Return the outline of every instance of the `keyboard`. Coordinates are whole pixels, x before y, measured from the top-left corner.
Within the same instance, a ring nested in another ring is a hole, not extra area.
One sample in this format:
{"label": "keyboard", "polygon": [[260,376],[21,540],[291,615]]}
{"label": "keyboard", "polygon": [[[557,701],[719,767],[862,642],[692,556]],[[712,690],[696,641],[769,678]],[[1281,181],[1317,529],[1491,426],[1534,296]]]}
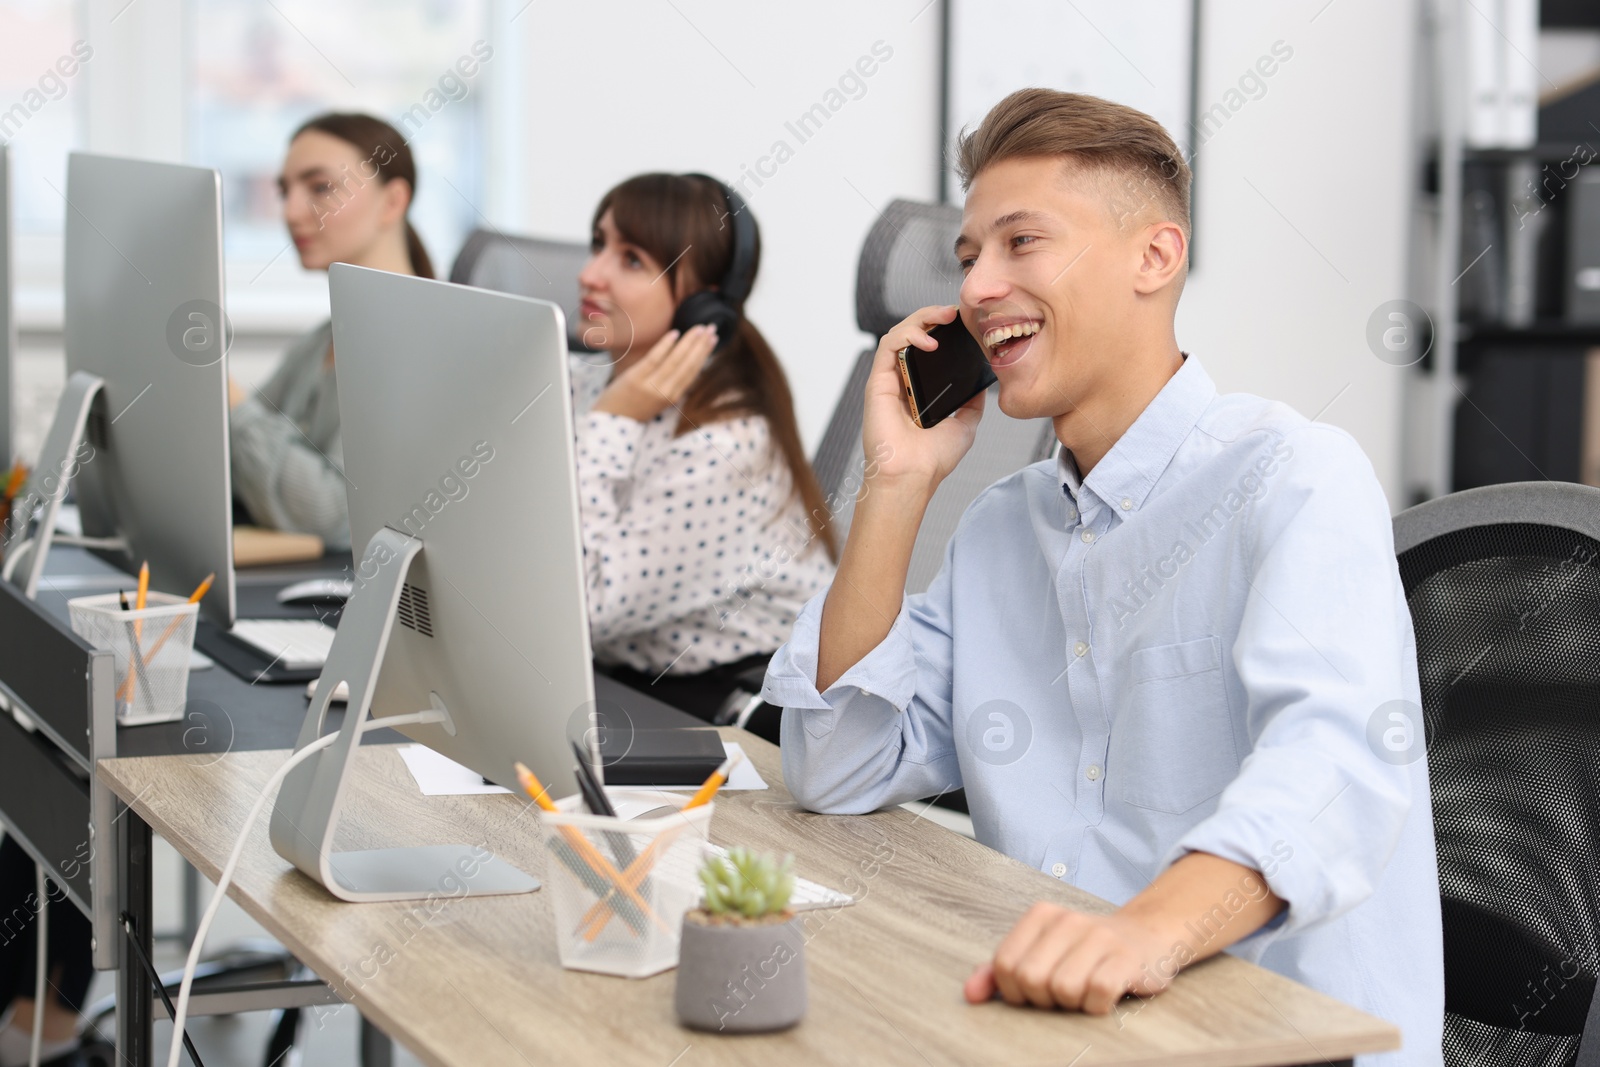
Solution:
{"label": "keyboard", "polygon": [[[796,875],[789,905],[790,910],[798,911],[846,906],[855,903],[852,897]],[[698,885],[698,871],[702,860],[689,849],[667,849],[667,855],[659,864],[662,871],[672,880]],[[725,857],[728,850],[715,844],[704,843],[707,853]]]}
{"label": "keyboard", "polygon": [[240,619],[229,633],[276,663],[290,669],[320,668],[325,664],[336,630],[317,619]]}

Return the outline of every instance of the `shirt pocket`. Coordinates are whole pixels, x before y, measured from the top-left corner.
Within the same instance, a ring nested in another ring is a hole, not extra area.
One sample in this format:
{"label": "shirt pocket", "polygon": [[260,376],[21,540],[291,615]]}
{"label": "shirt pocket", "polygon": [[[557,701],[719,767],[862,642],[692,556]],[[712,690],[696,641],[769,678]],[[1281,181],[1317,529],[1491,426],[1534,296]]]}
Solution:
{"label": "shirt pocket", "polygon": [[1108,746],[1107,790],[1116,798],[1134,806],[1174,814],[1183,813],[1220,792],[1237,775],[1239,760],[1222,670],[1220,642],[1214,635],[1173,644],[1148,647],[1134,651],[1130,659],[1131,684],[1123,708],[1113,723]]}

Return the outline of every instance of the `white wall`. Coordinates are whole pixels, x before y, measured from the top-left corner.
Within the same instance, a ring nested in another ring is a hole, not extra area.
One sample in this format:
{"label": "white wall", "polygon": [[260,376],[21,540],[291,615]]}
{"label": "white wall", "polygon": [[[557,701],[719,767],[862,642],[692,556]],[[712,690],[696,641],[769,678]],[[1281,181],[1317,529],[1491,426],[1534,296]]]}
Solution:
{"label": "white wall", "polygon": [[1364,341],[1367,318],[1380,303],[1407,296],[1405,244],[1413,185],[1410,91],[1415,58],[1416,0],[1216,0],[1204,6],[1200,108],[1217,103],[1278,39],[1293,49],[1258,99],[1249,100],[1215,130],[1197,153],[1195,268],[1183,297],[1177,321],[1180,345],[1199,355],[1223,391],[1249,391],[1280,400],[1351,432],[1370,457],[1396,511],[1404,505],[1401,489],[1401,391],[1404,371],[1376,360]]}
{"label": "white wall", "polygon": [[[868,340],[854,328],[854,262],[877,211],[895,197],[934,199],[937,177],[940,0],[816,1],[802,8],[711,0],[647,3],[595,0],[580,4],[531,3],[497,39],[497,47],[520,53],[529,89],[507,126],[519,130],[529,178],[522,195],[491,215],[498,225],[525,232],[583,240],[594,203],[611,184],[643,170],[706,170],[735,180],[784,138],[795,152],[762,186],[744,185],[763,230],[764,264],[750,309],[788,367],[805,442],[815,446],[853,357]],[[1257,99],[1245,99],[1197,152],[1196,264],[1178,314],[1178,340],[1202,359],[1221,388],[1271,396],[1349,430],[1368,452],[1395,508],[1401,507],[1400,370],[1379,362],[1366,348],[1363,331],[1372,309],[1404,292],[1405,242],[1411,184],[1410,103],[1416,0],[1214,0],[1203,7],[1200,107],[1228,101],[1227,92],[1279,39],[1293,50]],[[801,145],[784,125],[814,104],[879,40],[894,54],[817,134]],[[32,338],[26,353],[40,363],[39,406],[47,412],[59,379],[59,334],[49,329]],[[253,377],[270,361],[239,359],[239,371]]]}
{"label": "white wall", "polygon": [[[745,185],[763,230],[764,262],[751,310],[789,370],[807,446],[819,437],[852,358],[866,340],[854,328],[855,257],[877,211],[895,196],[932,199],[936,191],[940,11],[921,0],[874,4],[825,0],[798,8],[703,0],[646,5],[602,0],[560,9],[539,4],[521,18],[531,87],[524,111],[530,174],[522,222],[530,232],[583,239],[592,205],[610,184],[639,171],[701,169],[734,179],[783,137],[796,153],[764,186]],[[1350,431],[1369,453],[1394,506],[1400,506],[1400,370],[1379,362],[1364,345],[1366,318],[1379,303],[1404,295],[1414,3],[1389,0],[1214,0],[1204,6],[1199,99],[1203,108],[1217,102],[1279,39],[1294,50],[1258,96],[1232,112],[1197,153],[1196,263],[1179,312],[1179,343],[1202,358],[1222,389],[1251,391],[1288,402],[1307,415],[1321,417]],[[894,49],[859,100],[850,100],[813,139],[799,146],[783,124],[810,106],[878,39]]]}
{"label": "white wall", "polygon": [[[521,222],[530,233],[585,240],[594,204],[616,182],[644,170],[707,171],[733,183],[783,139],[795,152],[769,179],[742,185],[763,234],[762,267],[749,309],[789,371],[804,442],[815,447],[854,357],[868,342],[855,327],[854,291],[856,255],[879,210],[896,197],[933,200],[937,190],[939,59],[939,7],[924,0],[867,3],[826,0],[800,5],[755,5],[729,0],[672,0],[672,4],[597,0],[564,6],[537,4],[520,18],[530,89],[524,109],[529,179]],[[784,125],[809,109],[879,40],[893,53],[866,82],[866,93],[847,102],[803,145]]]}

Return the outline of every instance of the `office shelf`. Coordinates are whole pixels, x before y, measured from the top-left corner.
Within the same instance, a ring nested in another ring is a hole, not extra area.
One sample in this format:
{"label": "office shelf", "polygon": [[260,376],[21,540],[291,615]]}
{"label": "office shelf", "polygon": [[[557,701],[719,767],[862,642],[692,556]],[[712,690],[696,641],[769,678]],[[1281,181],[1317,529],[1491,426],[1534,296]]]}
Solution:
{"label": "office shelf", "polygon": [[1575,324],[1557,320],[1542,320],[1523,328],[1494,324],[1462,323],[1458,325],[1457,346],[1512,345],[1523,347],[1578,346],[1600,346],[1600,323],[1588,324]]}

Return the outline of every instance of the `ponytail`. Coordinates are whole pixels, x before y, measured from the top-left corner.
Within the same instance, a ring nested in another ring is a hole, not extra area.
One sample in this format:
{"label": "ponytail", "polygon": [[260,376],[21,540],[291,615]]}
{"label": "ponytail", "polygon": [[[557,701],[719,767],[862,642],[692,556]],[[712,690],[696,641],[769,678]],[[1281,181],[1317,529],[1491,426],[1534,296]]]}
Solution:
{"label": "ponytail", "polygon": [[804,506],[813,542],[820,542],[832,562],[838,562],[838,544],[831,525],[832,512],[801,443],[790,389],[780,361],[757,327],[747,318],[741,317],[732,341],[715,353],[684,399],[676,434],[685,433],[701,424],[750,415],[760,416],[767,422],[773,446],[791,474],[791,500],[798,496]]}
{"label": "ponytail", "polygon": [[419,236],[408,218],[405,222],[405,231],[406,245],[413,271],[420,278],[434,279],[436,275],[430,258]]}

